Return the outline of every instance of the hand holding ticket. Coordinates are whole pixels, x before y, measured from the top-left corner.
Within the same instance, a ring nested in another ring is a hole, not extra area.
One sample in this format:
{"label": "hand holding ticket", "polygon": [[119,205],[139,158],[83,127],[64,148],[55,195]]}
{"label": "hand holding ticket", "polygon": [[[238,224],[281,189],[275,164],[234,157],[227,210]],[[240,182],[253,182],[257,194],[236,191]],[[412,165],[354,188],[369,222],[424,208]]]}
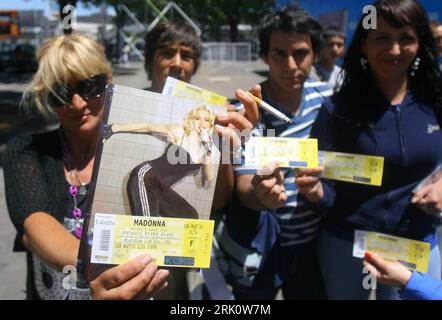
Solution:
{"label": "hand holding ticket", "polygon": [[407,284],[412,276],[412,272],[404,266],[404,265],[397,261],[393,262],[387,260],[383,258],[379,255],[375,253],[369,252],[365,252],[365,258],[363,262],[364,266],[368,271],[371,275],[375,276],[378,282],[403,289]]}
{"label": "hand holding ticket", "polygon": [[285,192],[284,181],[284,176],[280,170],[278,163],[274,162],[258,170],[256,175],[253,176],[251,183],[253,187],[253,192],[256,197],[257,201],[266,208],[270,209],[274,209],[282,207],[287,201],[287,196]]}
{"label": "hand holding ticket", "polygon": [[300,194],[304,195],[310,202],[315,203],[319,202],[324,196],[324,192],[322,184],[320,180],[319,176],[323,171],[323,167],[319,166],[318,168],[312,168],[310,169],[306,168],[302,168],[296,169],[295,174],[295,178],[296,176],[295,182],[298,188]]}
{"label": "hand holding ticket", "polygon": [[355,230],[355,235],[353,247],[353,257],[363,258],[366,251],[367,251],[379,254],[383,258],[394,261],[398,261],[410,269],[420,272],[426,273],[428,269],[430,249],[430,244],[425,242],[418,241],[380,233],[360,230]]}

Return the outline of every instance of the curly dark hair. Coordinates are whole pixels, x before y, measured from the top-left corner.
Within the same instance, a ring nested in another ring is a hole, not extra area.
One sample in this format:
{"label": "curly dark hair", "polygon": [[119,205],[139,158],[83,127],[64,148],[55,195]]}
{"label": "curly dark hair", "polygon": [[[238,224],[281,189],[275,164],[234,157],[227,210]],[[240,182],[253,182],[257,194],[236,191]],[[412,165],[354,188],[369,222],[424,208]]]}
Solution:
{"label": "curly dark hair", "polygon": [[[436,111],[439,121],[442,125],[442,73],[439,68],[435,43],[430,27],[428,16],[423,7],[416,0],[379,0],[372,4],[376,9],[377,17],[383,17],[391,26],[399,28],[406,26],[412,27],[418,35],[419,41],[419,49],[417,55],[420,59],[419,69],[416,72],[414,77],[409,77],[409,88],[418,101],[432,107]],[[371,72],[363,70],[361,66],[360,60],[363,56],[361,48],[361,43],[366,38],[369,31],[362,26],[363,19],[370,13],[366,13],[360,20],[350,45],[344,58],[343,68],[344,76],[344,81],[340,93],[347,98],[347,106],[361,106],[357,109],[348,111],[354,116],[361,116],[365,113],[363,108],[368,107],[369,99],[361,99],[361,97],[370,97],[374,91],[380,91]]]}
{"label": "curly dark hair", "polygon": [[320,52],[322,43],[322,28],[320,24],[304,10],[295,5],[292,5],[270,14],[263,19],[262,25],[259,36],[260,42],[260,53],[261,57],[266,57],[269,52],[270,40],[272,32],[281,31],[290,33],[295,32],[309,35],[311,40],[313,52],[318,56]]}
{"label": "curly dark hair", "polygon": [[158,49],[170,46],[176,44],[186,46],[192,48],[194,52],[194,60],[195,66],[193,72],[195,74],[200,64],[200,61],[202,46],[200,38],[189,24],[182,20],[169,20],[160,23],[145,35],[145,45],[144,49],[145,57],[145,62],[144,66],[150,80],[151,73],[153,66],[153,60],[155,53]]}

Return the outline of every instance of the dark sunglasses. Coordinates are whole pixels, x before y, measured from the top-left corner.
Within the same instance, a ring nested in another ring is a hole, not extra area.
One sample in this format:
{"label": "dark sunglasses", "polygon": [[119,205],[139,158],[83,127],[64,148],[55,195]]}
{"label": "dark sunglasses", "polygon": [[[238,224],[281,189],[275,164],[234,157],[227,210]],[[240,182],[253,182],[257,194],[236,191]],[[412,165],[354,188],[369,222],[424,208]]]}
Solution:
{"label": "dark sunglasses", "polygon": [[80,81],[73,85],[63,85],[59,84],[55,86],[54,91],[57,94],[50,92],[48,96],[48,102],[50,106],[54,107],[58,107],[69,104],[71,103],[73,95],[76,94],[80,95],[85,101],[91,99],[100,97],[104,93],[107,83],[107,76],[104,74],[100,74],[90,78]]}

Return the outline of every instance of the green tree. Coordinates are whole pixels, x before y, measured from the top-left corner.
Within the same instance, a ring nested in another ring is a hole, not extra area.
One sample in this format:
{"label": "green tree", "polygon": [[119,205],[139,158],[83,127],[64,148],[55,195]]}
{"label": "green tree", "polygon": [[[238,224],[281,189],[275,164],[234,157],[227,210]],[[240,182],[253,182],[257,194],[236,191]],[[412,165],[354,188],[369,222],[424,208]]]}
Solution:
{"label": "green tree", "polygon": [[[238,40],[238,25],[242,23],[249,24],[253,26],[259,26],[262,18],[275,9],[276,0],[215,0],[174,0],[185,12],[205,30],[218,41],[220,38],[221,25],[229,25],[230,41],[235,42]],[[155,16],[158,12],[154,7],[160,11],[166,6],[169,1],[165,0],[79,0],[85,3],[91,3],[95,5],[99,5],[105,2],[113,7],[117,15],[115,22],[118,32],[124,24],[126,16],[119,5],[124,4],[140,18],[146,22],[146,18],[142,11],[147,5],[149,9]],[[77,0],[59,0],[59,2],[77,2]],[[175,17],[173,11],[166,16]]]}
{"label": "green tree", "polygon": [[222,25],[228,25],[230,32],[230,41],[235,43],[238,39],[238,25],[242,23],[249,24],[253,26],[258,26],[263,17],[274,10],[276,5],[275,0],[263,0],[259,1],[251,0],[193,0],[191,1],[179,0],[175,2],[182,7],[191,17],[196,17],[201,24],[208,26],[208,30],[215,33],[213,34],[218,41],[220,29]]}
{"label": "green tree", "polygon": [[116,28],[116,52],[117,58],[121,56],[122,43],[122,39],[120,35],[120,31],[124,26],[128,18],[122,7],[123,3],[130,11],[138,11],[144,4],[146,0],[131,0],[127,1],[121,0],[80,0],[86,4],[92,4],[96,6],[100,6],[101,4],[105,3],[113,8],[116,14],[114,19],[114,23]]}

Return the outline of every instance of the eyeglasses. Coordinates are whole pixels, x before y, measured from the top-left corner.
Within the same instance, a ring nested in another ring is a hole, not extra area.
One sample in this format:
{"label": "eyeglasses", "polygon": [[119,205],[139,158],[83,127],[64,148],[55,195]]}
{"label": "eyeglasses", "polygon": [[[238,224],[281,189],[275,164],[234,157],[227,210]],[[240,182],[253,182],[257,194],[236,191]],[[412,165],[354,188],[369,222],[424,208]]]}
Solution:
{"label": "eyeglasses", "polygon": [[100,97],[104,93],[107,83],[107,76],[104,74],[100,74],[90,78],[80,81],[73,85],[65,85],[57,84],[54,89],[55,95],[51,91],[48,96],[48,102],[50,106],[55,107],[59,107],[71,103],[73,95],[76,94],[80,95],[85,101],[91,99]]}

